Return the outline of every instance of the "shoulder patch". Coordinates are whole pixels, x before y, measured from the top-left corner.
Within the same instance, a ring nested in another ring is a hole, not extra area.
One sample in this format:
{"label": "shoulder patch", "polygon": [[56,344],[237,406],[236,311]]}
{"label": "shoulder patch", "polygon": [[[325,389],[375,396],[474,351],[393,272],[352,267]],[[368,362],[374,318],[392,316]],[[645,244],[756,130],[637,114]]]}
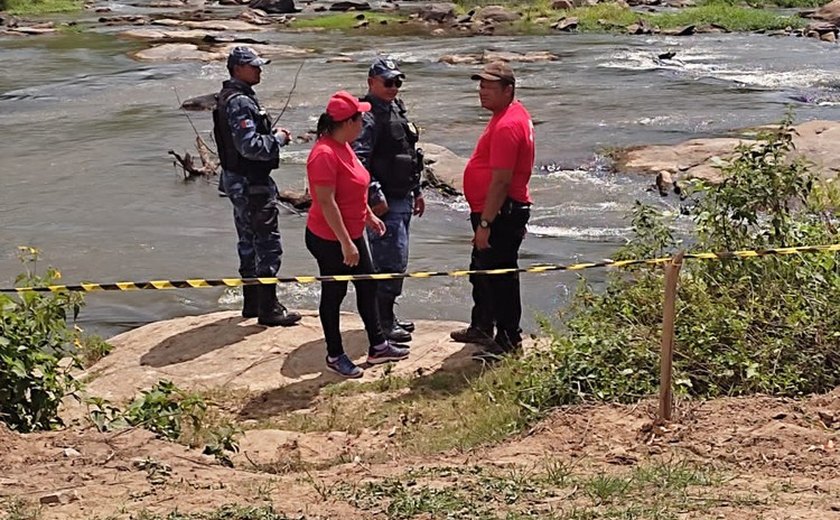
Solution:
{"label": "shoulder patch", "polygon": [[255,126],[254,122],[250,119],[244,119],[240,121],[240,128],[244,129],[251,128],[255,127]]}

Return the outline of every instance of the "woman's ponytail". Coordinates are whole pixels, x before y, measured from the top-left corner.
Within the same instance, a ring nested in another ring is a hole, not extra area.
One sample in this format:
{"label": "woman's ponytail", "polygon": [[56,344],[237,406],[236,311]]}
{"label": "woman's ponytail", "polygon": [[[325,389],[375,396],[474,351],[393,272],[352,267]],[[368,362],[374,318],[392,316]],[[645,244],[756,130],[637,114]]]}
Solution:
{"label": "woman's ponytail", "polygon": [[316,134],[317,138],[321,138],[324,135],[330,134],[337,128],[337,123],[327,112],[323,112],[320,116],[318,120],[316,130]]}

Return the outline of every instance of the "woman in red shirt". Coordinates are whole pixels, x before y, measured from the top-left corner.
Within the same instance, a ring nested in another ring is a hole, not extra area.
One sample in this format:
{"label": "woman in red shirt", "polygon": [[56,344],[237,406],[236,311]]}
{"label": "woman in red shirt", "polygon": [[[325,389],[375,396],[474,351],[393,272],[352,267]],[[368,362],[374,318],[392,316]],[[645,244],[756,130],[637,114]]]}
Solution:
{"label": "woman in red shirt", "polygon": [[[307,248],[317,261],[321,275],[373,274],[374,270],[369,250],[364,238],[365,225],[382,235],[386,227],[373,213],[366,202],[370,175],[352,150],[350,143],[356,139],[362,128],[361,114],[371,109],[371,105],[344,91],[339,91],[330,98],[325,112],[320,116],[317,126],[318,138],[308,157],[307,166],[308,183],[313,194],[313,203],[308,215],[305,238]],[[322,282],[319,312],[327,346],[327,367],[340,375],[353,378],[361,377],[362,371],[344,352],[340,331],[340,306],[348,290],[346,282]],[[356,290],[358,311],[364,323],[370,345],[367,358],[367,363],[376,364],[404,359],[409,355],[408,349],[397,346],[387,341],[380,327],[376,301],[376,280],[360,280],[353,282]]]}

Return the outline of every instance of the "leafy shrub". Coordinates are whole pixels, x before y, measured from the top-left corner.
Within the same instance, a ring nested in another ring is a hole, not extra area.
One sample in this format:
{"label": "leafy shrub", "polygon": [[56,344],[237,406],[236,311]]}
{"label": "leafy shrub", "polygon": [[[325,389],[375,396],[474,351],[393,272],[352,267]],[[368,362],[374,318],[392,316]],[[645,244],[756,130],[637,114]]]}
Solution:
{"label": "leafy shrub", "polygon": [[[840,384],[840,270],[834,252],[712,261],[688,260],[682,268],[677,308],[675,350],[675,380],[678,390],[694,396],[738,395],[758,392],[789,396],[826,391]],[[673,217],[638,203],[632,216],[636,237],[622,252],[621,257],[662,256],[682,246],[691,251],[755,249],[840,242],[836,224],[837,187],[818,180],[804,161],[787,158],[792,148],[792,118],[788,115],[776,131],[762,134],[756,144],[740,146],[723,170],[725,180],[719,185],[698,182],[692,189],[694,230],[681,244],[673,230]],[[654,392],[658,386],[663,283],[662,268],[645,267],[610,275],[605,292],[598,294],[585,284],[578,289],[562,330],[551,330],[552,349],[522,361],[517,399],[531,413],[540,413],[552,406],[592,399],[631,401]]]}
{"label": "leafy shrub", "polygon": [[193,447],[204,446],[204,453],[213,456],[224,465],[232,466],[232,462],[226,452],[238,452],[239,448],[236,438],[242,431],[227,421],[220,421],[212,417],[207,403],[200,394],[184,392],[170,381],[161,380],[148,390],[143,390],[139,396],[123,411],[102,398],[92,397],[87,400],[89,417],[101,432],[129,427],[141,427],[153,432],[166,439],[183,443]]}
{"label": "leafy shrub", "polygon": [[[79,385],[70,372],[79,366],[73,347],[80,337],[79,332],[67,326],[67,315],[70,310],[75,320],[83,302],[79,294],[66,292],[48,293],[26,292],[15,298],[0,294],[0,387],[0,419],[13,429],[22,432],[52,428],[63,424],[57,414],[62,398],[78,390]],[[20,257],[27,271],[16,279],[17,286],[43,286],[52,284],[61,274],[50,267],[42,277],[35,274],[40,251],[23,246],[20,250]]]}
{"label": "leafy shrub", "polygon": [[207,406],[203,399],[198,395],[185,393],[176,387],[172,382],[163,380],[159,382],[149,390],[144,390],[129,406],[123,415],[126,422],[133,426],[141,426],[170,440],[178,440],[183,434],[185,421],[194,429],[200,428]]}

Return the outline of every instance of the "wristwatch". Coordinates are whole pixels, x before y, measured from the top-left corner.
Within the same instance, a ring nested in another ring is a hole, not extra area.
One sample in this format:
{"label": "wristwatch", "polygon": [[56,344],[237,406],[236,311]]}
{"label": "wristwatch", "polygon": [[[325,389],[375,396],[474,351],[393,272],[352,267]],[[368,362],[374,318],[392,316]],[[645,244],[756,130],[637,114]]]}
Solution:
{"label": "wristwatch", "polygon": [[480,221],[479,226],[480,227],[485,229],[490,227],[491,223],[488,221],[482,218]]}

